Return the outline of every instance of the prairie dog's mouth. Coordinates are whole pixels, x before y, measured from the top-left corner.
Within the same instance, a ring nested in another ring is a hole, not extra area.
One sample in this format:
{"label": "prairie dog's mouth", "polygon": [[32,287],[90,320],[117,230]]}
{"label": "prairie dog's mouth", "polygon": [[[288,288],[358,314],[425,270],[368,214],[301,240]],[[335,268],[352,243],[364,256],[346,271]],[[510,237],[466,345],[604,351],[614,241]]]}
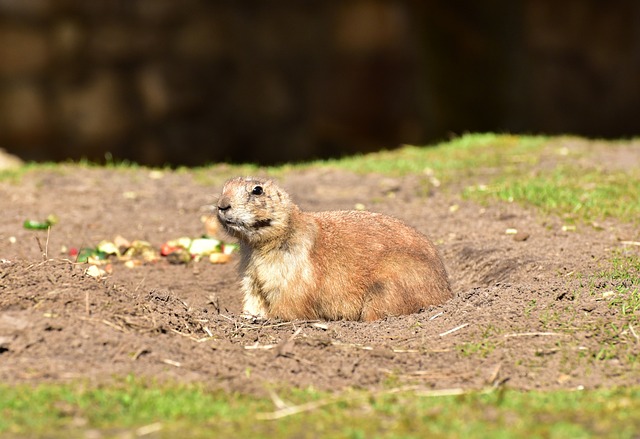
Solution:
{"label": "prairie dog's mouth", "polygon": [[237,223],[234,219],[227,216],[222,210],[218,209],[217,216],[220,222],[226,225],[236,225]]}
{"label": "prairie dog's mouth", "polygon": [[241,224],[240,224],[236,221],[232,219],[224,218],[222,218],[222,220],[223,224],[232,228],[237,228],[241,227]]}

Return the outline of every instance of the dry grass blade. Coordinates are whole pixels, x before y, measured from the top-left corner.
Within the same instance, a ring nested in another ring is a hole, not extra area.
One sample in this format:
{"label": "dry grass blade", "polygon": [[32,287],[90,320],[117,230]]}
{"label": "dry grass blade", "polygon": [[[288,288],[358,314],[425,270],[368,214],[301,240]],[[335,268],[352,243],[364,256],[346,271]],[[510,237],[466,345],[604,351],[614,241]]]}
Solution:
{"label": "dry grass blade", "polygon": [[636,332],[634,328],[630,323],[629,325],[629,329],[631,333],[634,337],[639,344],[640,342],[640,338]]}
{"label": "dry grass blade", "polygon": [[498,363],[494,368],[488,380],[488,383],[494,385],[499,382],[498,378],[499,378],[502,365],[501,363]]}
{"label": "dry grass blade", "polygon": [[294,406],[287,406],[270,413],[260,413],[255,417],[259,420],[275,420],[280,419],[297,414],[310,411],[345,400],[349,400],[350,399],[332,398],[312,402]]}
{"label": "dry grass blade", "polygon": [[504,338],[525,337],[547,336],[567,336],[567,334],[558,333],[550,332],[527,332],[523,333],[516,333],[504,334]]}
{"label": "dry grass blade", "polygon": [[426,370],[417,370],[404,373],[403,376],[410,377],[417,377],[437,379],[441,379],[445,378],[449,375],[440,371]]}
{"label": "dry grass blade", "polygon": [[279,345],[273,344],[269,344],[261,345],[257,342],[252,345],[245,345],[244,348],[246,350],[268,350],[276,348]]}
{"label": "dry grass blade", "polygon": [[440,338],[441,337],[448,335],[457,331],[464,328],[470,324],[466,323],[439,334]]}
{"label": "dry grass blade", "polygon": [[81,320],[90,322],[95,323],[95,322],[102,323],[115,329],[124,333],[128,333],[128,331],[123,327],[105,319],[96,319],[85,317],[79,317]]}
{"label": "dry grass blade", "polygon": [[417,396],[426,397],[434,397],[449,396],[453,396],[462,395],[469,392],[461,388],[453,388],[449,389],[425,390],[417,392],[416,393]]}
{"label": "dry grass blade", "polygon": [[131,359],[132,361],[136,361],[137,359],[143,355],[151,352],[151,350],[145,347],[143,347],[134,353],[134,354]]}
{"label": "dry grass blade", "polygon": [[367,351],[373,350],[373,347],[365,345],[358,344],[352,343],[347,343],[336,341],[331,341],[332,346],[345,347],[350,347],[363,350],[369,350]]}
{"label": "dry grass blade", "polygon": [[270,390],[269,393],[271,399],[274,404],[278,410],[282,410],[291,407],[291,405],[286,403],[286,402],[279,397],[273,390]]}
{"label": "dry grass blade", "polygon": [[339,396],[327,398],[298,405],[290,406],[285,403],[278,397],[279,403],[273,402],[278,406],[280,402],[285,406],[273,412],[267,413],[260,413],[255,417],[259,420],[276,420],[298,414],[315,410],[335,403],[353,401],[360,399],[367,399],[373,396],[378,396],[399,393],[403,392],[414,391],[420,387],[415,386],[405,386],[379,392],[361,394],[343,397]]}
{"label": "dry grass blade", "polygon": [[200,338],[193,336],[193,335],[181,332],[173,328],[167,328],[171,331],[183,337],[188,338],[193,341],[199,343],[201,343],[211,339],[215,337],[209,336]]}
{"label": "dry grass blade", "polygon": [[181,363],[173,360],[167,359],[163,359],[162,362],[168,365],[170,365],[176,367],[181,367]]}
{"label": "dry grass blade", "polygon": [[135,431],[136,436],[139,437],[145,436],[160,432],[161,431],[163,427],[162,423],[158,422],[155,423],[140,427],[137,429]]}
{"label": "dry grass blade", "polygon": [[48,258],[48,246],[49,248],[50,234],[51,228],[50,225],[47,229],[47,238],[45,244],[45,250],[43,256],[44,260],[47,260]]}

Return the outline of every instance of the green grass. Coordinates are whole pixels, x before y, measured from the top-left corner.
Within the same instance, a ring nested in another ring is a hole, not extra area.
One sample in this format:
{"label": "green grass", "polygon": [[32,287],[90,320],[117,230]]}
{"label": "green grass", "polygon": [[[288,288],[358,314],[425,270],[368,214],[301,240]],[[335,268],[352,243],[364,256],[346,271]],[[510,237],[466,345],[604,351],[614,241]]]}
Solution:
{"label": "green grass", "polygon": [[280,396],[292,405],[316,402],[309,410],[275,420],[263,420],[260,414],[273,413],[276,409],[270,399],[211,391],[195,385],[155,385],[130,379],[107,386],[43,384],[34,387],[26,385],[0,387],[0,434],[7,435],[59,437],[85,437],[86,432],[97,430],[108,436],[155,430],[163,437],[297,437],[340,437],[357,438],[380,437],[577,437],[632,437],[640,428],[640,388],[551,392],[522,392],[500,389],[487,393],[475,392],[454,396],[437,396],[412,390],[371,393],[353,390],[337,395],[329,395],[313,390],[292,390],[281,392]]}
{"label": "green grass", "polygon": [[25,176],[30,173],[44,171],[62,174],[72,173],[74,169],[80,168],[85,169],[107,169],[119,171],[124,171],[148,169],[133,162],[125,161],[121,161],[117,162],[112,160],[107,160],[104,165],[99,164],[85,160],[81,160],[77,162],[66,161],[61,163],[49,162],[28,162],[19,167],[0,170],[0,181],[5,181],[16,184],[20,183]]}
{"label": "green grass", "polygon": [[423,175],[428,174],[435,176],[444,183],[449,182],[459,177],[473,175],[488,168],[514,168],[523,164],[533,164],[539,159],[535,152],[548,140],[544,136],[520,136],[483,133],[481,134],[468,134],[443,143],[427,146],[413,146],[407,145],[397,149],[334,159],[322,160],[296,164],[289,164],[273,167],[261,167],[250,164],[227,166],[209,166],[187,169],[195,174],[197,181],[206,184],[219,181],[218,173],[241,175],[264,174],[275,177],[279,177],[292,170],[315,168],[335,168],[360,173],[375,173],[393,176],[401,176],[413,174]]}
{"label": "green grass", "polygon": [[[637,349],[640,332],[640,255],[637,251],[628,249],[616,249],[609,260],[605,262],[605,268],[591,273],[579,273],[575,276],[581,280],[581,285],[594,300],[606,301],[613,314],[588,323],[579,330],[588,332],[602,341],[597,351],[591,353],[591,357],[597,361],[615,359],[631,367],[630,374],[640,374],[640,356]],[[571,317],[565,313],[557,319],[565,324],[568,331],[577,330],[573,326]]]}
{"label": "green grass", "polygon": [[525,164],[535,163],[538,158],[536,153],[547,140],[544,136],[521,136],[484,133],[482,134],[468,134],[443,143],[426,147],[420,146],[405,146],[399,149],[331,160],[313,162],[309,166],[322,166],[338,168],[360,173],[377,173],[395,176],[414,174],[422,175],[426,172],[434,172],[436,177],[446,183],[458,177],[473,175],[488,168],[498,168],[509,169]]}
{"label": "green grass", "polygon": [[[608,171],[598,168],[586,168],[575,166],[576,156],[572,154],[558,154],[554,147],[554,137],[501,135],[489,134],[470,134],[439,144],[428,147],[406,146],[400,149],[328,161],[314,162],[310,166],[328,166],[363,173],[372,172],[395,176],[412,175],[427,175],[437,178],[444,186],[466,180],[471,181],[482,180],[482,184],[468,185],[462,192],[463,197],[482,202],[498,201],[515,202],[537,209],[544,214],[561,216],[568,222],[591,222],[607,218],[614,218],[627,222],[640,220],[640,171]],[[552,163],[544,166],[538,166],[544,158]],[[577,154],[590,154],[587,148]],[[615,148],[616,144],[612,141],[608,147]]]}
{"label": "green grass", "polygon": [[626,319],[626,323],[638,325],[640,321],[640,255],[633,253],[619,250],[614,253],[610,267],[594,275],[595,279],[607,281],[615,288],[608,293],[612,294],[609,302],[610,306],[616,309],[622,317]]}
{"label": "green grass", "polygon": [[561,164],[555,168],[545,171],[513,173],[506,173],[496,178],[489,184],[481,188],[471,187],[464,192],[467,197],[485,201],[491,199],[519,203],[536,207],[545,214],[556,214],[572,221],[593,221],[605,218],[616,218],[623,221],[637,221],[640,215],[640,175],[636,172],[610,172],[594,169],[583,169],[570,165]]}

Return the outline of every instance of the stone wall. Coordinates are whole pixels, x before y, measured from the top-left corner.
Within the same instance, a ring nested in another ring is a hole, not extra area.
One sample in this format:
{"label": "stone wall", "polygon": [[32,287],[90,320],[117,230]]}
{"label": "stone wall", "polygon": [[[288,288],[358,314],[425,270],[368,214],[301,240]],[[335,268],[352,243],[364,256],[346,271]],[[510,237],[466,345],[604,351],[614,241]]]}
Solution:
{"label": "stone wall", "polygon": [[463,131],[501,130],[614,136],[638,134],[637,116],[640,110],[640,7],[639,1],[539,0],[476,2],[366,0],[325,1],[119,0],[0,0],[0,146],[28,160],[105,159],[105,155],[155,165],[168,163],[193,165],[225,160],[271,163],[375,150],[404,143],[426,143]]}

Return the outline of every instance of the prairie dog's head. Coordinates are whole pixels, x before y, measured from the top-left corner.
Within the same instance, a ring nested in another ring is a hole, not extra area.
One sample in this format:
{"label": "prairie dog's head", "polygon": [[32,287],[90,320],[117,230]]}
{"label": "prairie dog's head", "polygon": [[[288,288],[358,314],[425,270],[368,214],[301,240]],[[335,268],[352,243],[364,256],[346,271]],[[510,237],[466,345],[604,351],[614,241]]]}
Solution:
{"label": "prairie dog's head", "polygon": [[241,240],[254,244],[279,238],[286,233],[292,210],[296,208],[287,193],[270,180],[248,177],[238,177],[229,180],[225,183],[217,203],[217,213],[218,219],[227,233]]}

